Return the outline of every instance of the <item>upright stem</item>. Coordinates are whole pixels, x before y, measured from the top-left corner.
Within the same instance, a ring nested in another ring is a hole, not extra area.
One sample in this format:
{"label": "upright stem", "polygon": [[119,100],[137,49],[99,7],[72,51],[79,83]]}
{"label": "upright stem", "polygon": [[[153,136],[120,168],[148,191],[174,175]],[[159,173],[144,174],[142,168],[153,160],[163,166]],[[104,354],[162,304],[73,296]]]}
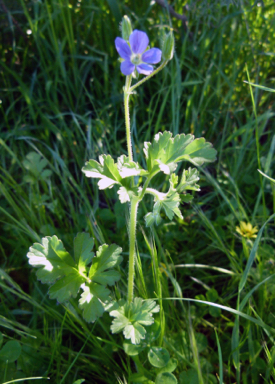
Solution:
{"label": "upright stem", "polygon": [[[149,182],[153,175],[150,176],[145,184],[140,197],[134,198],[131,199],[130,218],[129,243],[129,261],[128,284],[128,301],[130,304],[133,300],[134,286],[134,279],[135,253],[136,233],[137,213],[139,201],[143,198],[144,195]],[[133,162],[131,139],[130,123],[129,104],[130,93],[136,88],[158,72],[168,63],[164,62],[159,68],[152,72],[152,74],[146,77],[131,88],[132,75],[126,76],[126,81],[124,89],[124,98],[125,118],[126,134],[128,154],[129,160]]]}
{"label": "upright stem", "polygon": [[129,262],[128,283],[128,303],[132,302],[133,298],[134,284],[134,276],[135,254],[135,250],[136,234],[137,212],[138,208],[139,200],[138,198],[133,198],[131,201],[130,219],[129,248]]}
{"label": "upright stem", "polygon": [[130,121],[129,106],[130,90],[132,75],[128,75],[130,76],[126,76],[126,80],[124,90],[124,104],[125,116],[126,136],[127,142],[128,156],[130,161],[133,161],[132,150],[131,140]]}
{"label": "upright stem", "polygon": [[[135,252],[136,232],[137,212],[139,200],[137,199],[131,199],[130,219],[129,240],[129,261],[128,284],[128,301],[129,303],[133,301],[134,281]],[[129,106],[130,90],[132,75],[128,75],[130,76],[126,76],[126,80],[124,90],[124,100],[125,118],[126,134],[128,154],[129,160],[133,162],[131,139],[130,121]]]}

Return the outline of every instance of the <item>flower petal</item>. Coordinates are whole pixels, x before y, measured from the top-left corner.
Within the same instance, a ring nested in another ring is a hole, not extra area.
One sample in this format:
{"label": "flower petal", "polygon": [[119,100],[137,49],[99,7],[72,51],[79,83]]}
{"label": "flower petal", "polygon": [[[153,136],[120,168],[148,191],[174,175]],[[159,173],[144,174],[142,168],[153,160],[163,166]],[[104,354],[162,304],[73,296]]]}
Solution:
{"label": "flower petal", "polygon": [[127,42],[121,38],[119,37],[118,36],[115,40],[115,45],[118,53],[123,59],[128,60],[130,59],[132,53],[130,48]]}
{"label": "flower petal", "polygon": [[133,53],[138,54],[139,54],[143,53],[146,49],[149,43],[149,39],[146,33],[138,30],[134,30],[131,34],[129,38],[129,40]]}
{"label": "flower petal", "polygon": [[145,52],[142,56],[142,61],[149,64],[156,64],[160,62],[161,60],[162,51],[160,49],[156,48],[152,48]]}
{"label": "flower petal", "polygon": [[137,71],[141,74],[148,75],[152,73],[153,71],[153,66],[145,64],[139,64],[137,67]]}
{"label": "flower petal", "polygon": [[135,69],[135,65],[131,63],[131,61],[126,60],[122,62],[120,66],[121,71],[125,76],[126,74],[126,76],[131,74],[134,70]]}

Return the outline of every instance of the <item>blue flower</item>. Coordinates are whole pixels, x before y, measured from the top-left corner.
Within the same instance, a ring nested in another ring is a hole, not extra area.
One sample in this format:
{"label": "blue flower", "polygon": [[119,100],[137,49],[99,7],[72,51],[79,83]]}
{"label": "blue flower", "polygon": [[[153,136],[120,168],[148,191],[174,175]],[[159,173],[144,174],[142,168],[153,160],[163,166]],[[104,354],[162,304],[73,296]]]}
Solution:
{"label": "blue flower", "polygon": [[120,67],[122,73],[127,76],[133,73],[135,69],[141,74],[148,75],[152,73],[154,69],[151,64],[155,64],[159,63],[161,59],[162,51],[157,48],[153,48],[146,50],[149,43],[149,39],[146,33],[138,30],[134,30],[131,34],[129,38],[129,43],[123,39],[118,36],[115,40],[115,45],[118,53],[123,60]]}

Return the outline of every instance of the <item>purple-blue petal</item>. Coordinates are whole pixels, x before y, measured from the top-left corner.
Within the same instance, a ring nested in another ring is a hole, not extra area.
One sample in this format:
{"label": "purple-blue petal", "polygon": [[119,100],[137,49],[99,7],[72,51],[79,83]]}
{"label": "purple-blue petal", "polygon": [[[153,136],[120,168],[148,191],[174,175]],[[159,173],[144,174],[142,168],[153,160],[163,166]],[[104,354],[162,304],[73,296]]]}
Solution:
{"label": "purple-blue petal", "polygon": [[120,68],[122,73],[127,76],[131,74],[134,70],[135,69],[135,65],[131,63],[131,61],[126,60],[121,63]]}
{"label": "purple-blue petal", "polygon": [[115,45],[118,53],[122,58],[126,60],[130,60],[131,55],[132,53],[130,48],[127,42],[123,39],[119,37],[118,36],[115,40]]}
{"label": "purple-blue petal", "polygon": [[137,71],[141,74],[148,75],[152,73],[153,71],[153,66],[146,64],[142,64],[144,63],[137,65]]}
{"label": "purple-blue petal", "polygon": [[145,52],[142,56],[142,61],[149,64],[156,64],[160,62],[161,60],[162,51],[160,49],[156,48],[152,48]]}
{"label": "purple-blue petal", "polygon": [[149,43],[149,39],[146,33],[138,30],[134,30],[131,34],[129,38],[129,40],[133,53],[138,54],[142,54],[146,49]]}

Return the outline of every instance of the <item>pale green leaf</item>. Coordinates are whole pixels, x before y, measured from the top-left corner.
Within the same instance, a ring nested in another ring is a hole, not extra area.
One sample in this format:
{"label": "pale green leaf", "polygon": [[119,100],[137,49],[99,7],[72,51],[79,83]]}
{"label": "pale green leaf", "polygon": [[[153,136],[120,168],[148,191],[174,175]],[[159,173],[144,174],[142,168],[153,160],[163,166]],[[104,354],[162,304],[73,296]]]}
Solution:
{"label": "pale green leaf", "polygon": [[177,190],[178,192],[182,192],[188,190],[200,191],[200,187],[196,183],[199,179],[199,174],[197,169],[195,168],[191,169],[190,166],[188,170],[184,170],[182,176],[181,180],[178,186],[177,185]]}
{"label": "pale green leaf", "polygon": [[150,173],[154,169],[159,169],[165,173],[168,174],[174,171],[178,162],[186,159],[196,165],[201,165],[205,162],[213,162],[216,158],[216,150],[212,148],[212,144],[205,142],[205,138],[194,139],[194,136],[190,134],[187,135],[183,134],[177,135],[172,139],[172,133],[165,131],[165,132],[156,134],[152,143],[146,142],[144,146],[144,151],[146,158],[148,170]]}
{"label": "pale green leaf", "polygon": [[43,283],[52,283],[63,276],[71,273],[73,267],[75,267],[75,263],[73,259],[70,255],[65,249],[61,241],[56,236],[50,237],[49,236],[42,239],[42,244],[36,243],[31,247],[27,255],[29,259],[29,264],[37,268],[41,268],[37,272],[37,278]]}
{"label": "pale green leaf", "polygon": [[123,155],[118,158],[117,163],[109,156],[104,155],[99,157],[100,163],[99,163],[94,160],[89,160],[82,169],[87,177],[95,178],[99,178],[98,186],[100,190],[101,189],[111,188],[117,183],[120,187],[118,193],[121,204],[131,200],[131,197],[138,194],[138,188],[131,185],[131,178],[138,175],[142,176],[148,174],[148,172],[141,168],[138,163],[129,160],[129,158]]}
{"label": "pale green leaf", "polygon": [[99,247],[95,257],[93,259],[93,263],[90,269],[89,274],[89,278],[94,282],[104,285],[114,285],[120,278],[120,273],[115,270],[110,269],[120,264],[122,260],[122,256],[120,256],[122,249],[114,244],[109,246],[105,244],[105,245]]}
{"label": "pale green leaf", "polygon": [[129,324],[131,324],[130,320],[128,318],[125,314],[124,306],[116,310],[114,310],[110,312],[110,316],[115,317],[115,318],[112,323],[111,327],[111,331],[114,333],[117,333],[123,330]]}
{"label": "pale green leaf", "polygon": [[[39,268],[37,275],[44,282],[50,284],[49,294],[51,299],[56,299],[61,303],[68,301],[71,297],[76,297],[81,286],[84,291],[81,296],[80,303],[83,310],[84,316],[89,321],[93,321],[104,312],[104,305],[107,301],[110,292],[104,285],[112,285],[119,280],[120,276],[119,272],[111,269],[120,263],[122,259],[120,255],[122,249],[115,245],[108,246],[106,245],[101,246],[95,256],[92,251],[94,245],[94,241],[87,233],[79,233],[74,240],[74,249],[75,261],[64,248],[62,243],[56,236],[43,238],[41,244],[35,244],[30,249],[28,255],[30,264]],[[87,277],[88,269],[88,265],[93,262]]]}
{"label": "pale green leaf", "polygon": [[212,162],[216,160],[216,151],[213,147],[211,143],[207,142],[206,143],[204,138],[198,138],[200,139],[195,139],[193,142],[188,145],[177,159],[177,161],[186,160],[190,161],[192,163],[197,166],[201,166],[204,162]]}
{"label": "pale green leaf", "polygon": [[30,264],[36,267],[40,268],[37,273],[38,279],[45,283],[52,285],[49,290],[50,299],[57,299],[58,302],[62,303],[68,300],[72,297],[76,297],[81,285],[88,279],[86,275],[86,265],[91,262],[93,254],[91,252],[94,242],[89,236],[90,235],[83,233],[85,234],[78,234],[74,241],[75,261],[65,249],[61,241],[56,236],[50,237],[46,237],[42,239],[42,244],[35,243],[27,255]]}
{"label": "pale green leaf", "polygon": [[82,169],[82,170],[87,177],[96,178],[100,178],[100,181],[98,183],[99,189],[112,188],[114,184],[121,184],[122,179],[117,168],[117,164],[114,163],[114,161],[110,155],[103,155],[99,157],[100,163],[99,163],[94,160],[89,160]]}
{"label": "pale green leaf", "polygon": [[117,168],[121,177],[124,178],[134,176],[143,176],[148,175],[148,171],[146,171],[137,163],[129,160],[129,158],[124,155],[121,155],[117,160]]}
{"label": "pale green leaf", "polygon": [[118,191],[119,199],[121,203],[131,202],[130,201],[130,197],[128,191],[125,187],[120,187],[120,189]]}
{"label": "pale green leaf", "polygon": [[94,322],[98,317],[102,316],[105,310],[105,305],[108,301],[110,292],[107,288],[101,285],[94,283],[86,284],[88,283],[82,285],[83,292],[79,301],[79,306],[83,311],[83,318],[88,322]]}
{"label": "pale green leaf", "polygon": [[124,337],[127,339],[131,339],[132,344],[139,344],[141,340],[145,338],[146,331],[144,327],[150,325],[154,322],[153,313],[159,312],[159,307],[154,300],[148,300],[144,301],[140,298],[135,298],[133,302],[129,303],[127,302],[121,301],[118,308],[110,312],[110,316],[115,318],[112,323],[111,327],[112,333],[117,333],[123,330]]}
{"label": "pale green leaf", "polygon": [[177,166],[177,163],[172,162],[172,163],[167,164],[163,163],[159,160],[156,160],[157,164],[158,162],[159,168],[163,173],[164,173],[168,175],[169,175],[176,170]]}
{"label": "pale green leaf", "polygon": [[145,338],[146,332],[145,328],[140,324],[137,322],[133,324],[127,324],[124,329],[123,332],[124,336],[126,339],[130,339],[133,344],[139,344],[141,340]]}
{"label": "pale green leaf", "polygon": [[175,188],[176,183],[178,178],[173,174],[172,174],[169,181],[170,185],[169,191],[166,193],[162,193],[154,190],[154,191],[148,188],[147,191],[149,193],[154,193],[155,199],[154,198],[155,203],[153,208],[153,212],[148,213],[145,217],[146,225],[150,226],[154,224],[158,225],[161,221],[160,212],[163,208],[167,216],[171,221],[175,215],[182,219],[183,219],[182,215],[179,209],[179,207],[181,200],[180,196]]}
{"label": "pale green leaf", "polygon": [[119,199],[121,203],[126,203],[128,200],[130,203],[131,197],[138,196],[138,189],[137,187],[133,187],[130,189],[125,188],[127,187],[120,187],[118,191]]}

